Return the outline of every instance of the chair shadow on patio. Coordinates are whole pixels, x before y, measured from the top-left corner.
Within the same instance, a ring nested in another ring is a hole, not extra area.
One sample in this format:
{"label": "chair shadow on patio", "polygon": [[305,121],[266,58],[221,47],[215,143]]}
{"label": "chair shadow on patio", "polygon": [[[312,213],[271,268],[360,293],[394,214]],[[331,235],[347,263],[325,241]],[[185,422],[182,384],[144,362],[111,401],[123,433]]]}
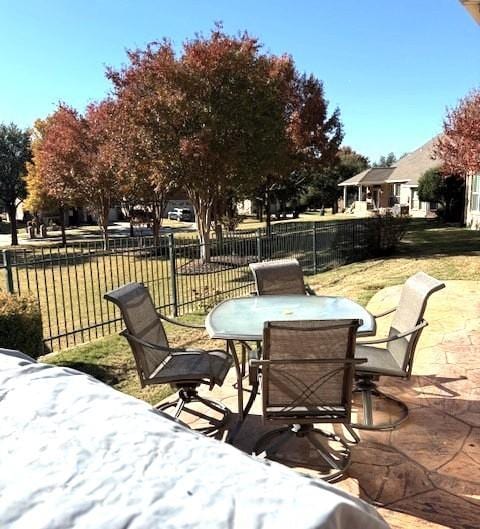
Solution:
{"label": "chair shadow on patio", "polygon": [[[438,529],[445,526],[455,529],[471,529],[478,526],[480,518],[480,431],[455,417],[462,412],[477,417],[480,423],[480,401],[462,398],[458,391],[450,389],[447,385],[467,381],[466,377],[444,377],[431,375],[427,376],[413,376],[408,383],[397,381],[382,388],[407,400],[410,410],[409,420],[395,430],[375,432],[369,431],[357,431],[362,441],[357,445],[352,445],[352,463],[344,479],[335,485],[377,506],[393,528],[425,527]],[[251,453],[257,439],[273,427],[264,424],[256,402],[253,412],[246,419],[234,442],[234,446],[247,453]],[[306,474],[314,476],[318,474],[318,460],[313,453],[305,453],[303,445],[288,443],[284,449],[289,451],[289,459],[298,459],[298,466],[288,465]],[[232,393],[223,403],[234,406],[235,398]],[[349,436],[338,424],[334,431]],[[233,413],[230,424],[235,424],[237,414]]]}

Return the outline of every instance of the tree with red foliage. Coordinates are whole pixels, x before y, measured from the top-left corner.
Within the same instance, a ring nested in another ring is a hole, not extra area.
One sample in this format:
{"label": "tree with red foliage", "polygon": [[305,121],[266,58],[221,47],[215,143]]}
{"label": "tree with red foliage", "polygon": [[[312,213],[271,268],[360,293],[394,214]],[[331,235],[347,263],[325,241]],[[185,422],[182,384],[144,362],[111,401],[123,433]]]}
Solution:
{"label": "tree with red foliage", "polygon": [[82,180],[87,171],[85,152],[87,140],[86,127],[85,121],[76,110],[64,104],[60,104],[55,112],[45,120],[41,142],[36,151],[35,161],[40,168],[40,176],[47,194],[56,201],[59,209],[63,245],[66,245],[65,222],[65,208],[80,201],[82,193]]}
{"label": "tree with red foliage", "polygon": [[110,210],[120,198],[116,152],[122,147],[116,134],[116,102],[110,99],[106,99],[102,102],[88,105],[85,117],[85,142],[79,154],[84,160],[85,172],[82,177],[80,194],[82,202],[94,214],[102,233],[105,249],[108,249],[108,234],[109,214]]}
{"label": "tree with red foliage", "polygon": [[100,103],[88,105],[85,117],[66,105],[60,104],[56,111],[46,119],[42,141],[36,156],[47,194],[57,201],[60,211],[60,219],[62,231],[62,243],[66,244],[64,213],[66,207],[73,204],[82,204],[94,214],[101,229],[105,248],[108,248],[108,218],[110,209],[119,195],[119,189],[116,177],[115,153],[119,148],[115,134],[114,120],[115,112],[115,104],[113,100],[106,100]]}
{"label": "tree with red foliage", "polygon": [[276,176],[266,175],[265,182],[263,187],[267,229],[270,230],[270,198],[272,194],[278,198],[296,188],[300,191],[326,168],[334,164],[343,136],[339,108],[335,109],[332,114],[328,116],[328,103],[325,97],[322,82],[312,76],[301,75],[292,68],[284,77],[284,83],[287,88],[283,90],[288,143],[286,154],[288,161],[283,161],[280,171]]}
{"label": "tree with red foliage", "polygon": [[228,37],[217,26],[208,39],[199,36],[184,44],[182,56],[176,58],[170,43],[166,41],[149,45],[145,51],[129,51],[130,66],[118,72],[111,70],[107,73],[114,84],[120,104],[131,117],[137,134],[150,158],[150,173],[155,181],[157,189],[164,189],[173,184],[186,190],[195,210],[203,260],[208,261],[210,257],[210,232],[215,205],[233,186],[240,195],[252,189],[261,175],[272,173],[281,163],[286,141],[284,107],[280,98],[281,80],[275,73],[271,57],[260,53],[260,47],[257,40],[245,34],[238,37]]}
{"label": "tree with red foliage", "polygon": [[444,129],[443,133],[439,138],[436,145],[436,153],[442,161],[444,171],[449,174],[457,174],[466,175],[480,172],[480,90],[475,90],[460,101],[456,108],[449,110],[444,121]]}

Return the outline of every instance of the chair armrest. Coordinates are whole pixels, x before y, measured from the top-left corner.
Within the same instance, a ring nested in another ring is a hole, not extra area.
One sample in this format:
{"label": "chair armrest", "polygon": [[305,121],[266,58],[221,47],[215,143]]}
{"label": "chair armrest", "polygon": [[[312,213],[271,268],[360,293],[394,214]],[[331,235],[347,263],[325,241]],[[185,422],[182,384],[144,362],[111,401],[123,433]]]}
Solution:
{"label": "chair armrest", "polygon": [[205,329],[205,325],[197,324],[192,324],[181,322],[177,320],[172,319],[165,316],[163,314],[157,313],[159,318],[167,322],[178,326],[195,329]]}
{"label": "chair armrest", "polygon": [[394,341],[403,338],[412,334],[422,329],[428,325],[428,321],[427,323],[424,319],[423,321],[412,329],[408,331],[388,337],[381,338],[372,340],[362,341],[357,342],[358,345],[368,345],[386,343]]}
{"label": "chair armrest", "polygon": [[372,314],[372,316],[376,319],[383,317],[396,311],[396,307],[394,307],[378,314]]}
{"label": "chair armrest", "polygon": [[307,295],[317,296],[315,295],[317,295],[315,291],[308,285],[305,285],[305,290]]}
{"label": "chair armrest", "polygon": [[124,337],[146,347],[157,350],[165,352],[172,354],[173,353],[177,353],[186,352],[186,349],[166,347],[146,341],[135,336],[131,334],[126,330],[122,330],[119,334]]}

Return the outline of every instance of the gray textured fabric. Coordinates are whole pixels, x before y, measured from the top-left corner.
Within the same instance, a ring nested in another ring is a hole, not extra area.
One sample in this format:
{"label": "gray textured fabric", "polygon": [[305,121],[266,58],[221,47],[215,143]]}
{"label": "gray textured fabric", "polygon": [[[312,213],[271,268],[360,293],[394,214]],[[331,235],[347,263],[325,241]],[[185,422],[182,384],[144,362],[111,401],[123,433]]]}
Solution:
{"label": "gray textured fabric", "polygon": [[249,264],[255,279],[257,294],[262,295],[295,294],[306,294],[302,269],[296,259],[287,259],[283,260],[269,261]]}
{"label": "gray textured fabric", "polygon": [[[127,329],[130,334],[152,344],[168,347],[168,342],[163,325],[157,314],[156,310],[148,290],[144,285],[137,283],[130,283],[106,294],[105,299],[114,303],[119,307]],[[131,341],[131,346],[138,366],[143,374],[144,379],[148,380],[161,362],[167,357],[169,353],[141,346]]]}
{"label": "gray textured fabric", "polygon": [[345,362],[353,357],[353,347],[357,320],[267,322],[265,326],[264,341],[264,360],[272,362],[263,366],[262,389],[265,419],[272,419],[269,410],[283,408],[285,416],[294,415],[296,411],[305,408],[316,413],[317,417],[330,414],[333,407],[343,409],[342,416],[347,416],[351,397],[351,386],[353,374],[353,365]]}
{"label": "gray textured fabric", "polygon": [[398,376],[404,376],[404,372],[398,364],[392,354],[387,350],[372,346],[362,346],[361,344],[357,344],[355,352],[355,356],[358,358],[363,358],[367,359],[367,363],[358,365],[355,370],[360,373],[363,371],[387,375]]}
{"label": "gray textured fabric", "polygon": [[[202,351],[161,351],[137,342],[127,335],[136,361],[139,376],[142,386],[150,384],[188,382],[222,384],[228,371],[232,364],[232,357],[223,351],[206,352]],[[106,294],[104,298],[116,304],[120,309],[129,334],[151,344],[169,348],[168,340],[161,320],[158,316],[151,297],[146,287],[139,283],[130,283]]]}
{"label": "gray textured fabric", "polygon": [[[407,280],[402,288],[399,303],[393,317],[389,331],[388,336],[392,337],[410,331],[422,322],[429,297],[435,292],[445,287],[444,283],[422,272],[418,272]],[[355,354],[356,358],[368,357],[368,362],[357,367],[358,372],[372,372],[381,374],[385,368],[384,374],[396,376],[409,376],[416,345],[421,333],[421,329],[409,335],[386,343],[387,351],[373,347],[358,345]]]}
{"label": "gray textured fabric", "polygon": [[168,357],[158,370],[153,373],[150,379],[150,382],[162,383],[160,382],[171,383],[190,380],[197,381],[200,379],[210,379],[218,385],[222,385],[231,365],[231,360],[229,355],[223,351],[218,351],[200,352],[187,350],[185,354],[177,354]]}
{"label": "gray textured fabric", "polygon": [[[407,280],[403,286],[398,306],[392,320],[389,336],[406,332],[412,329],[422,321],[428,300],[432,293],[441,289],[445,286],[442,282],[422,272],[418,272]],[[387,348],[404,371],[406,371],[412,353],[411,346],[418,336],[414,334],[398,340],[395,340],[388,343]]]}
{"label": "gray textured fabric", "polygon": [[189,431],[155,411],[145,403],[121,393],[75,370],[50,366],[0,354],[0,528],[5,529],[175,529],[299,529],[388,529],[373,507],[326,483],[304,477],[276,463],[266,464],[243,453],[231,446]]}

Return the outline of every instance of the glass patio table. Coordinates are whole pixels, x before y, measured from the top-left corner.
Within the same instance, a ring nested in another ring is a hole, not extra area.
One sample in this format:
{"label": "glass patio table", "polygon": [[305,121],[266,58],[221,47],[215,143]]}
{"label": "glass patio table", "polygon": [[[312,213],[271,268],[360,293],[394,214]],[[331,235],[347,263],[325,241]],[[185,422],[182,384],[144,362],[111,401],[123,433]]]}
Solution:
{"label": "glass patio table", "polygon": [[362,321],[357,334],[361,336],[367,336],[375,334],[376,328],[375,318],[363,307],[350,299],[342,297],[324,296],[290,295],[264,295],[230,299],[222,302],[213,308],[206,318],[206,330],[211,338],[226,340],[228,349],[232,355],[236,369],[237,379],[239,419],[240,424],[250,409],[256,394],[256,388],[252,388],[250,398],[245,408],[243,406],[243,396],[242,373],[234,341],[261,341],[263,337],[264,322],[270,321],[320,320],[331,319],[358,319]]}

